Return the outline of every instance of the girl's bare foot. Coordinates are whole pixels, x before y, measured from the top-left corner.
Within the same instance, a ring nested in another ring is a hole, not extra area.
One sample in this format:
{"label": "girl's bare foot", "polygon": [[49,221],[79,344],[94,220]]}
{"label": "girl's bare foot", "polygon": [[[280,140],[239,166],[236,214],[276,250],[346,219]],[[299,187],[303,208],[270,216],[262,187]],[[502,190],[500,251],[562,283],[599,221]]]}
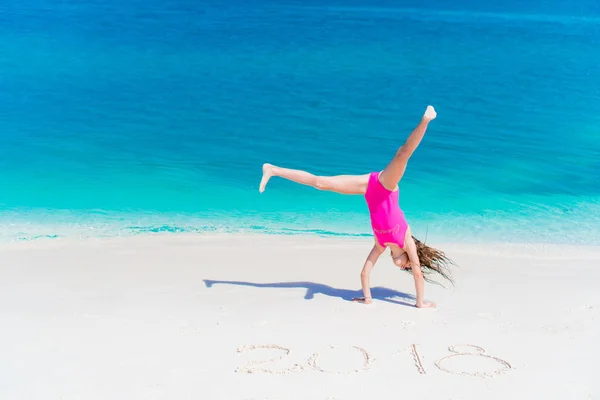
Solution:
{"label": "girl's bare foot", "polygon": [[430,121],[436,118],[437,116],[437,114],[433,106],[429,105],[426,110],[423,117],[425,120]]}
{"label": "girl's bare foot", "polygon": [[260,193],[264,192],[266,186],[269,180],[273,175],[273,170],[274,166],[270,164],[266,163],[262,166],[263,174],[260,184],[259,189]]}

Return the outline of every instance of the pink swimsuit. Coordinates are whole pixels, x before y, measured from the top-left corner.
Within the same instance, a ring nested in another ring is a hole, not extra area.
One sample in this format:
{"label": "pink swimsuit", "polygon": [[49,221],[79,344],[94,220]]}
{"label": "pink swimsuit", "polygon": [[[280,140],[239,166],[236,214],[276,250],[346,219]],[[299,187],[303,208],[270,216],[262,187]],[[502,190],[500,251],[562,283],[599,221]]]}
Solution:
{"label": "pink swimsuit", "polygon": [[387,247],[385,243],[392,243],[397,244],[400,248],[404,248],[405,235],[408,228],[408,224],[402,211],[399,206],[399,191],[390,191],[383,186],[379,180],[379,172],[372,172],[369,177],[368,187],[365,194],[365,198],[370,212],[371,224],[375,238],[382,247]]}

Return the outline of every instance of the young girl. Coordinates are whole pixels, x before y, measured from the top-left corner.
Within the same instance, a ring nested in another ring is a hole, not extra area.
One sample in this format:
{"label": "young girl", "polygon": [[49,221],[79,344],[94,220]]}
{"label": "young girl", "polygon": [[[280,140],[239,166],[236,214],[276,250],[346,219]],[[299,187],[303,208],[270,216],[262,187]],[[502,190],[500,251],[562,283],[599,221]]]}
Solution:
{"label": "young girl", "polygon": [[452,263],[443,252],[427,246],[412,236],[411,230],[399,205],[399,191],[398,184],[404,174],[408,161],[420,143],[427,129],[429,122],[436,118],[437,114],[433,106],[428,106],[420,122],[383,171],[360,175],[316,176],[306,171],[283,168],[269,164],[263,164],[263,174],[259,190],[262,193],[271,177],[275,176],[287,179],[300,184],[311,186],[319,190],[325,190],[345,194],[357,194],[364,195],[369,210],[372,229],[374,234],[375,242],[364,264],[361,274],[361,281],[364,297],[352,299],[365,304],[370,304],[372,300],[370,289],[369,278],[372,269],[383,252],[389,247],[394,264],[413,274],[416,290],[416,307],[423,308],[435,307],[434,303],[424,301],[424,280],[430,281],[425,275],[435,272],[452,282],[447,270],[447,265]]}

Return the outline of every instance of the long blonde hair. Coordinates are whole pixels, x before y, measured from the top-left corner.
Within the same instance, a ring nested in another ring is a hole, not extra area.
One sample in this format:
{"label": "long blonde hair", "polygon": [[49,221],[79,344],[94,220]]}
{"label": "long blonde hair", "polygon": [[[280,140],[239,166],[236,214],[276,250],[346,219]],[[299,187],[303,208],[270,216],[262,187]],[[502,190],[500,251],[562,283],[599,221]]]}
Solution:
{"label": "long blonde hair", "polygon": [[[430,247],[413,236],[414,241],[417,249],[417,253],[420,263],[422,272],[425,280],[428,282],[436,284],[441,284],[431,278],[432,275],[437,274],[445,279],[454,285],[454,281],[450,273],[449,266],[456,265],[452,260],[447,257],[443,251]],[[412,274],[412,270],[410,269],[405,270]]]}

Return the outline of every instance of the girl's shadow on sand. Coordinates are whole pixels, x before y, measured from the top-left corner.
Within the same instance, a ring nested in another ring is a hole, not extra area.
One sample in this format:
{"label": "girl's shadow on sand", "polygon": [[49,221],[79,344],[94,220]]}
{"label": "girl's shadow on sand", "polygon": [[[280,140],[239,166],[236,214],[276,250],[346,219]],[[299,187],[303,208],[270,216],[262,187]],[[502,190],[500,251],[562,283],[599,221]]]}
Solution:
{"label": "girl's shadow on sand", "polygon": [[[261,288],[288,288],[295,289],[302,288],[306,289],[306,293],[304,297],[307,300],[313,299],[315,294],[320,294],[332,297],[337,297],[350,302],[354,297],[363,297],[362,290],[353,290],[333,288],[327,285],[311,282],[292,282],[270,283],[257,283],[238,281],[206,280],[205,278],[204,282],[207,288],[211,288],[214,284],[220,284],[252,287]],[[373,299],[406,306],[414,307],[415,297],[405,293],[382,287],[373,287],[371,291]]]}

